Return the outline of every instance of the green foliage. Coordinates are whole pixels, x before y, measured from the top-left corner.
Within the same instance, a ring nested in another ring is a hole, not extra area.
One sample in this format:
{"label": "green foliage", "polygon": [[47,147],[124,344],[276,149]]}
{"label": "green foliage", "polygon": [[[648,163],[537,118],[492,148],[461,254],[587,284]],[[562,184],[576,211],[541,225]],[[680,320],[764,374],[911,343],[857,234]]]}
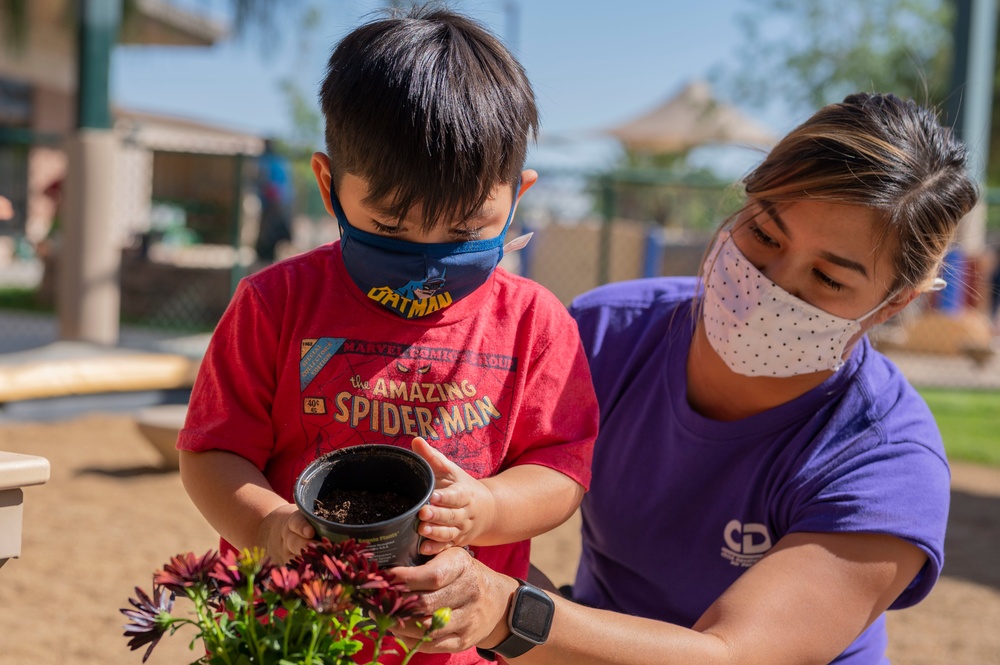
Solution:
{"label": "green foliage", "polygon": [[719,178],[708,169],[691,169],[684,166],[682,160],[668,165],[671,155],[649,155],[644,161],[634,162],[644,164],[644,168],[630,168],[630,158],[627,154],[621,167],[589,178],[588,189],[595,202],[596,213],[603,216],[610,214],[613,219],[625,219],[649,223],[669,228],[702,231],[712,231],[730,214],[737,210],[742,200],[741,190],[730,182]]}
{"label": "green foliage", "polygon": [[930,408],[941,431],[948,456],[952,459],[1000,466],[1000,440],[997,427],[997,408],[1000,403],[1000,392],[992,391],[931,389],[920,389],[920,393]]}
{"label": "green foliage", "polygon": [[[286,76],[279,81],[279,89],[284,99],[291,126],[290,132],[275,141],[277,151],[288,159],[291,164],[295,199],[295,210],[310,216],[325,214],[310,163],[313,152],[324,149],[324,124],[315,95],[307,95],[293,76]],[[310,5],[300,18],[298,35],[301,59],[307,55],[309,43],[321,21],[322,13],[318,5]]]}
{"label": "green foliage", "polygon": [[0,39],[10,53],[20,53],[27,41],[29,23],[27,19],[28,0],[0,0]]}
{"label": "green foliage", "polygon": [[40,302],[37,296],[37,289],[33,288],[4,287],[0,289],[0,310],[8,310],[51,313],[53,308]]}
{"label": "green foliage", "polygon": [[892,92],[928,105],[940,104],[948,93],[952,59],[951,36],[954,8],[949,0],[750,0],[751,8],[740,17],[745,33],[738,70],[715,74],[719,86],[744,103],[763,107],[778,99],[795,110],[808,112],[858,91]]}
{"label": "green foliage", "polygon": [[276,151],[288,159],[291,165],[295,200],[294,209],[308,215],[313,213],[316,206],[312,201],[318,191],[311,165],[311,157],[314,151],[322,150],[322,119],[314,103],[309,100],[298,85],[290,78],[285,78],[279,83],[292,119],[292,130],[290,134],[274,141]]}
{"label": "green foliage", "polygon": [[[311,544],[285,566],[274,565],[259,548],[221,553],[210,551],[200,556],[187,552],[173,557],[161,570],[155,571],[151,595],[137,586],[128,607],[120,610],[129,620],[124,632],[131,650],[145,648],[144,663],[161,639],[182,629],[193,629],[197,634],[190,646],[199,655],[192,665],[352,665],[363,647],[362,638],[369,638],[374,645],[369,665],[380,662],[381,653],[398,653],[406,665],[419,646],[431,639],[430,633],[443,627],[450,618],[450,609],[441,608],[428,617],[419,613],[420,601],[405,585],[391,581],[378,566],[369,550],[352,540],[334,544],[325,539]],[[412,650],[400,639],[385,640],[397,626],[414,619],[425,620],[425,633]],[[176,596],[187,598],[193,611],[178,613],[173,609]]]}

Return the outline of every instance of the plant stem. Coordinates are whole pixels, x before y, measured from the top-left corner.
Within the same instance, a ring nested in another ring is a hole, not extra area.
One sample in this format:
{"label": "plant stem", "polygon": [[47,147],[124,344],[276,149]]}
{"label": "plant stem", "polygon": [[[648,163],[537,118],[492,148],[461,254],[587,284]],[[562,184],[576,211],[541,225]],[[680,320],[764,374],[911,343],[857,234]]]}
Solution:
{"label": "plant stem", "polygon": [[311,628],[311,641],[306,656],[306,665],[312,665],[314,655],[319,633],[319,627],[316,622],[313,622]]}
{"label": "plant stem", "polygon": [[400,665],[407,665],[413,656],[425,642],[429,642],[431,638],[429,634],[425,634],[413,648],[409,650],[405,649],[405,644],[400,642],[401,646],[403,646],[406,653]]}
{"label": "plant stem", "polygon": [[244,607],[246,620],[245,624],[250,638],[250,646],[259,663],[263,663],[264,660],[260,642],[257,636],[257,620],[254,603],[255,597],[254,587],[255,575],[250,573],[247,577],[247,596]]}
{"label": "plant stem", "polygon": [[293,617],[293,611],[286,607],[286,611],[285,622],[286,622],[283,639],[283,653],[288,655],[289,646],[289,642]]}
{"label": "plant stem", "polygon": [[[198,624],[207,650],[212,654],[219,653],[228,665],[233,665],[227,651],[223,646],[225,642],[225,636],[214,614],[208,609],[207,604],[203,595],[204,589],[196,589],[187,594],[193,602],[198,620]],[[215,648],[209,648],[209,638],[213,638]]]}
{"label": "plant stem", "polygon": [[382,648],[382,643],[386,633],[380,626],[374,638],[374,643],[372,659],[372,663],[378,664]]}

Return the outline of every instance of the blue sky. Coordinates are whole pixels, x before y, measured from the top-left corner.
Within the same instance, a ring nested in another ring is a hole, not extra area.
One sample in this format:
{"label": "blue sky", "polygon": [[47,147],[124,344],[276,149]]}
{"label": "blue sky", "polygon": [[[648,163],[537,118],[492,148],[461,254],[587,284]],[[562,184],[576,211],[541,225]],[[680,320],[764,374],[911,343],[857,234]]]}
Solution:
{"label": "blue sky", "polygon": [[[547,145],[583,161],[601,153],[603,142],[591,139],[601,128],[623,122],[663,101],[690,79],[706,76],[712,68],[730,65],[737,61],[743,36],[738,24],[739,14],[748,10],[754,0],[703,0],[689,3],[676,0],[518,0],[516,30],[511,31],[504,0],[457,0],[452,6],[480,20],[512,44],[533,83],[542,115],[542,150]],[[287,134],[289,113],[277,82],[291,76],[304,91],[314,96],[331,45],[383,3],[372,0],[319,0],[323,21],[311,34],[304,49],[300,49],[297,26],[291,15],[279,19],[280,43],[265,50],[254,35],[243,41],[226,40],[210,48],[119,47],[113,59],[112,98],[116,104],[130,108],[184,116],[266,134]],[[225,20],[228,3],[223,0],[173,0]],[[744,109],[760,121],[779,131],[789,129],[789,121]]]}

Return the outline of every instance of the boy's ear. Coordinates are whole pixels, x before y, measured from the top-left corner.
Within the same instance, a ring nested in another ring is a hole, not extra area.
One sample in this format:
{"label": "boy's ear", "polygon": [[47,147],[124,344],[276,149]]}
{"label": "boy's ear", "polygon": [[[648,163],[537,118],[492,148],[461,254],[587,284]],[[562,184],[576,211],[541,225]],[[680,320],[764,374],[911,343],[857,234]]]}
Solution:
{"label": "boy's ear", "polygon": [[331,217],[336,217],[333,209],[330,195],[332,175],[330,168],[330,161],[328,156],[321,152],[316,152],[312,155],[310,164],[318,185],[325,208]]}
{"label": "boy's ear", "polygon": [[530,169],[526,169],[521,172],[521,179],[519,191],[517,193],[518,198],[522,195],[536,183],[539,177],[537,171]]}

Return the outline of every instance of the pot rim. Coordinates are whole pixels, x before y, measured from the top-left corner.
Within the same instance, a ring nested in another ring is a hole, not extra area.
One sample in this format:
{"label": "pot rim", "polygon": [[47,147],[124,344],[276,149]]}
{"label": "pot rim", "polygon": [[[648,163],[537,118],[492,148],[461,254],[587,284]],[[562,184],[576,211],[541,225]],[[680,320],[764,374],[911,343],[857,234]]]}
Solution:
{"label": "pot rim", "polygon": [[[435,476],[429,463],[418,454],[407,448],[390,444],[371,443],[354,445],[328,452],[315,459],[306,466],[296,479],[293,489],[293,499],[297,506],[308,518],[329,526],[346,535],[359,534],[383,527],[398,521],[404,521],[409,519],[428,503],[435,488]],[[317,515],[311,508],[305,506],[301,495],[304,486],[335,459],[339,459],[354,455],[364,455],[366,449],[399,456],[413,461],[426,472],[428,488],[423,497],[410,509],[386,520],[364,524],[348,524],[332,521]]]}

